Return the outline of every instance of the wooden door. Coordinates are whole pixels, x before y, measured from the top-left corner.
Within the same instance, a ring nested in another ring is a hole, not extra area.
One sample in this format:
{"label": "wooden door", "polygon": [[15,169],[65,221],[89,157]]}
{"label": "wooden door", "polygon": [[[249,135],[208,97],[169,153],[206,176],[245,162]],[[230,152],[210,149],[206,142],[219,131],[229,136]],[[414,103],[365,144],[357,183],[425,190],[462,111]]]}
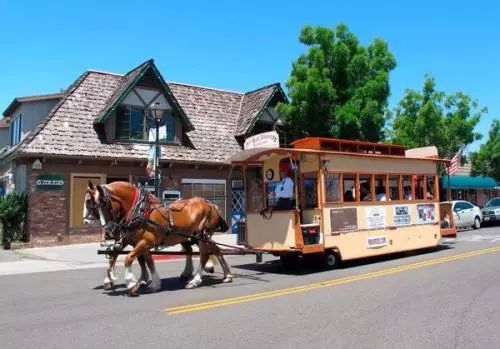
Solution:
{"label": "wooden door", "polygon": [[88,186],[88,181],[91,180],[95,184],[102,184],[102,177],[84,177],[76,176],[72,178],[72,191],[71,195],[72,201],[72,206],[71,215],[70,219],[71,227],[80,227],[84,225],[83,218],[83,209],[85,193]]}

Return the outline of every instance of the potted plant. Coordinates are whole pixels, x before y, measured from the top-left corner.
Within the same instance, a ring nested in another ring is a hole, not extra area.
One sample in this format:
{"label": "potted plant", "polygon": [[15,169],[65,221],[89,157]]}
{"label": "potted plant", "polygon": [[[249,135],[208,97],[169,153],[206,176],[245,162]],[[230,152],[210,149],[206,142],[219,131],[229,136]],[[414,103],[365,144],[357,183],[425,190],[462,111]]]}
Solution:
{"label": "potted plant", "polygon": [[15,192],[11,192],[0,199],[0,222],[3,230],[2,243],[5,249],[10,249],[11,242],[21,240],[23,240],[24,234],[24,224],[27,213],[27,198],[25,194],[19,194]]}

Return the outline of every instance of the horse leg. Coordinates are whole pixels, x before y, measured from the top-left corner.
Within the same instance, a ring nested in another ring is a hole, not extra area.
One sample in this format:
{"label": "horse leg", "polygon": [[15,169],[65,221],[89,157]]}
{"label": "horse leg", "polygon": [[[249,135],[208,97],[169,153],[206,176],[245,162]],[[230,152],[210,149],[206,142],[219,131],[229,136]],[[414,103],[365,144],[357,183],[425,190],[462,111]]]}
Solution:
{"label": "horse leg", "polygon": [[158,292],[161,288],[161,280],[158,273],[157,272],[155,267],[155,263],[152,255],[150,254],[149,254],[144,257],[147,265],[151,274],[151,282],[149,286],[149,289],[154,292]]}
{"label": "horse leg", "polygon": [[151,281],[149,272],[148,271],[146,265],[146,258],[148,257],[140,255],[142,256],[138,256],[138,260],[141,270],[141,275],[139,280],[139,284],[142,286],[143,285],[148,285],[150,282]]}
{"label": "horse leg", "polygon": [[124,262],[125,270],[125,282],[130,296],[134,296],[137,295],[139,285],[136,278],[132,271],[132,263],[137,257],[141,255],[145,255],[149,254],[150,247],[146,240],[141,240],[127,255]]}
{"label": "horse leg", "polygon": [[214,243],[212,248],[217,257],[222,268],[224,277],[223,279],[223,283],[227,283],[232,282],[233,278],[229,267],[224,257],[220,248]]}
{"label": "horse leg", "polygon": [[104,281],[104,288],[105,290],[109,290],[113,287],[114,283],[117,279],[114,274],[114,269],[116,262],[118,258],[118,254],[115,254],[110,257],[108,267],[106,271],[106,275]]}
{"label": "horse leg", "polygon": [[191,279],[193,274],[192,250],[192,247],[190,242],[183,242],[181,244],[186,254],[186,259],[185,268],[183,272],[182,272],[180,276],[180,281],[185,282]]}
{"label": "horse leg", "polygon": [[195,288],[201,285],[202,281],[202,274],[204,270],[205,266],[206,263],[209,257],[209,252],[208,248],[205,243],[201,242],[199,243],[200,257],[200,264],[199,266],[196,274],[186,286],[187,289],[190,289]]}

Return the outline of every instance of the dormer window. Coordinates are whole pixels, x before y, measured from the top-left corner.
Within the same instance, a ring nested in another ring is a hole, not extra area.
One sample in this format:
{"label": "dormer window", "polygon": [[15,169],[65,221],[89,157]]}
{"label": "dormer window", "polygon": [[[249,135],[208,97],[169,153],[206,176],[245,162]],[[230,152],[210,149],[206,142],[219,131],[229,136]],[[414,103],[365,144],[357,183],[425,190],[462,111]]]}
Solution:
{"label": "dormer window", "polygon": [[176,136],[175,138],[176,132],[176,125],[175,118],[170,112],[166,112],[163,117],[164,122],[166,126],[166,141],[169,142],[175,142],[176,140]]}
{"label": "dormer window", "polygon": [[123,140],[146,140],[146,133],[145,124],[144,109],[135,106],[122,105],[118,107],[116,114],[116,138]]}
{"label": "dormer window", "polygon": [[[156,130],[155,132],[156,123],[152,120],[145,119],[145,109],[137,106],[122,105],[117,108],[116,117],[116,138],[122,140],[132,140],[153,141],[156,136]],[[164,114],[160,122],[160,127],[159,131],[160,141],[176,142],[176,121],[174,116],[170,111],[164,112]]]}

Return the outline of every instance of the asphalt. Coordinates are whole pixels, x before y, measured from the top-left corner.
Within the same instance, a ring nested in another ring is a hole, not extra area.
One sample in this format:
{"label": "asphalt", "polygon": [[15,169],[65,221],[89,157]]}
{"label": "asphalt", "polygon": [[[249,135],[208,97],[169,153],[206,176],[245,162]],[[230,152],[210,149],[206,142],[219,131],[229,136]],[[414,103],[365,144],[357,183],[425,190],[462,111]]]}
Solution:
{"label": "asphalt", "polygon": [[[99,243],[89,243],[85,244],[80,244],[34,248],[30,248],[15,250],[6,250],[0,249],[0,275],[12,275],[67,270],[83,269],[104,267],[108,264],[106,256],[97,254],[98,249],[102,249]],[[233,234],[220,234],[213,237],[214,241],[233,246],[237,246],[237,235]],[[176,246],[165,248],[166,251],[180,251],[181,247]],[[175,258],[159,258],[159,261],[165,261],[179,259]],[[124,256],[122,254],[117,261],[123,260]]]}

